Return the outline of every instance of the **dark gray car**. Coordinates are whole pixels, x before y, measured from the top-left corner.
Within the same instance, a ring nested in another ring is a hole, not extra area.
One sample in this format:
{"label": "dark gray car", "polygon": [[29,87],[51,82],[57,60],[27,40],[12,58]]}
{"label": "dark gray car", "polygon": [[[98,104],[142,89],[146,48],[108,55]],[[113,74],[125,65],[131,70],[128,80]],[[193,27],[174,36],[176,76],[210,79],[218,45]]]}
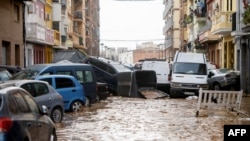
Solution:
{"label": "dark gray car", "polygon": [[3,86],[15,86],[20,87],[24,89],[30,93],[34,98],[40,107],[43,105],[47,106],[47,107],[49,110],[49,115],[54,122],[61,122],[63,118],[64,112],[63,99],[61,95],[52,87],[46,82],[37,80],[8,80],[0,83],[0,87]]}
{"label": "dark gray car", "polygon": [[47,116],[49,110],[44,105],[39,109],[38,105],[30,94],[22,88],[9,86],[5,87],[6,86],[0,86],[0,129],[1,127],[0,134],[0,140],[3,141],[57,141],[56,128],[52,120]]}
{"label": "dark gray car", "polygon": [[240,86],[240,77],[239,72],[231,70],[232,69],[211,69],[213,70],[209,70],[208,79],[208,81],[209,89],[216,90],[230,90],[232,88],[236,90],[238,90]]}

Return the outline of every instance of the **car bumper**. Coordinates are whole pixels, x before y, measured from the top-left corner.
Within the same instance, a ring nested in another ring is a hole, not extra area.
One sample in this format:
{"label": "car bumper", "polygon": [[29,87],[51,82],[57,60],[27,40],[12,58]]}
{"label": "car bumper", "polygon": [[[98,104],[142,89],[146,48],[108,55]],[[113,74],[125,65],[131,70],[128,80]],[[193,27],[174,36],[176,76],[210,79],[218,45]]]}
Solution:
{"label": "car bumper", "polygon": [[110,95],[109,92],[100,92],[98,93],[100,100],[103,100],[108,99],[106,98]]}

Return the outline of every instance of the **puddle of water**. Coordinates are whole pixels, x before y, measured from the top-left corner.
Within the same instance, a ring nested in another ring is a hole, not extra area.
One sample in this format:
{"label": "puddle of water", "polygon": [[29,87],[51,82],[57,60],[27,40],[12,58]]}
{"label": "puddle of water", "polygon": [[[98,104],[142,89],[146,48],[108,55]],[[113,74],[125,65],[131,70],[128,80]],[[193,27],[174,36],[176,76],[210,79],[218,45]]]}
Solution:
{"label": "puddle of water", "polygon": [[199,117],[195,117],[196,106],[197,100],[173,99],[142,99],[136,98],[114,97],[109,97],[107,101],[101,102],[88,107],[81,113],[66,113],[65,118],[62,123],[58,125],[57,131],[58,135],[58,140],[72,141],[73,140],[82,141],[80,140],[93,141],[164,141],[168,140],[173,141],[192,141],[196,140],[209,141],[223,141],[223,124],[245,124],[250,122],[250,118],[244,118],[237,116],[237,114],[230,112],[210,110],[201,110],[201,113]]}

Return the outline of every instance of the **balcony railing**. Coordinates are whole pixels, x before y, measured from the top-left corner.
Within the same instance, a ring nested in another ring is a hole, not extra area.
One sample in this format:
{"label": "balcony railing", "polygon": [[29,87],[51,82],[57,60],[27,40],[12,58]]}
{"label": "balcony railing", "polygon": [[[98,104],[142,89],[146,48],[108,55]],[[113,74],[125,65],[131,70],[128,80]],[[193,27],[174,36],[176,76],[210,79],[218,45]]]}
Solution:
{"label": "balcony railing", "polygon": [[169,39],[167,39],[165,43],[167,49],[168,48],[173,46],[173,39],[171,38]]}
{"label": "balcony railing", "polygon": [[212,17],[212,26],[211,30],[212,34],[229,34],[231,32],[232,28],[232,13],[234,12],[221,12]]}
{"label": "balcony railing", "polygon": [[173,26],[173,19],[172,18],[168,18],[170,19],[166,20],[166,23],[163,30],[163,33],[166,33],[170,28],[171,27]]}
{"label": "balcony railing", "polygon": [[36,23],[29,23],[27,24],[26,25],[26,40],[31,42],[47,44],[48,45],[53,45],[54,43],[54,31],[51,29],[46,28],[41,26]]}

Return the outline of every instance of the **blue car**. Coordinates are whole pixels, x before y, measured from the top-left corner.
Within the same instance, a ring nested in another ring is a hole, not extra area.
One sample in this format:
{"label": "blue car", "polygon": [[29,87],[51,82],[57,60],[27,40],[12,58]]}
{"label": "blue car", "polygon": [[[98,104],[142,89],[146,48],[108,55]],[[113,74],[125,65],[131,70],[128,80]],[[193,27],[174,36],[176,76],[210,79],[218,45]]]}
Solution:
{"label": "blue car", "polygon": [[81,111],[83,107],[89,105],[89,101],[86,100],[86,98],[84,88],[78,81],[75,77],[68,75],[44,75],[42,76],[38,76],[34,79],[38,80],[45,81],[49,83],[63,98],[64,106],[65,111],[69,111],[76,112]]}

